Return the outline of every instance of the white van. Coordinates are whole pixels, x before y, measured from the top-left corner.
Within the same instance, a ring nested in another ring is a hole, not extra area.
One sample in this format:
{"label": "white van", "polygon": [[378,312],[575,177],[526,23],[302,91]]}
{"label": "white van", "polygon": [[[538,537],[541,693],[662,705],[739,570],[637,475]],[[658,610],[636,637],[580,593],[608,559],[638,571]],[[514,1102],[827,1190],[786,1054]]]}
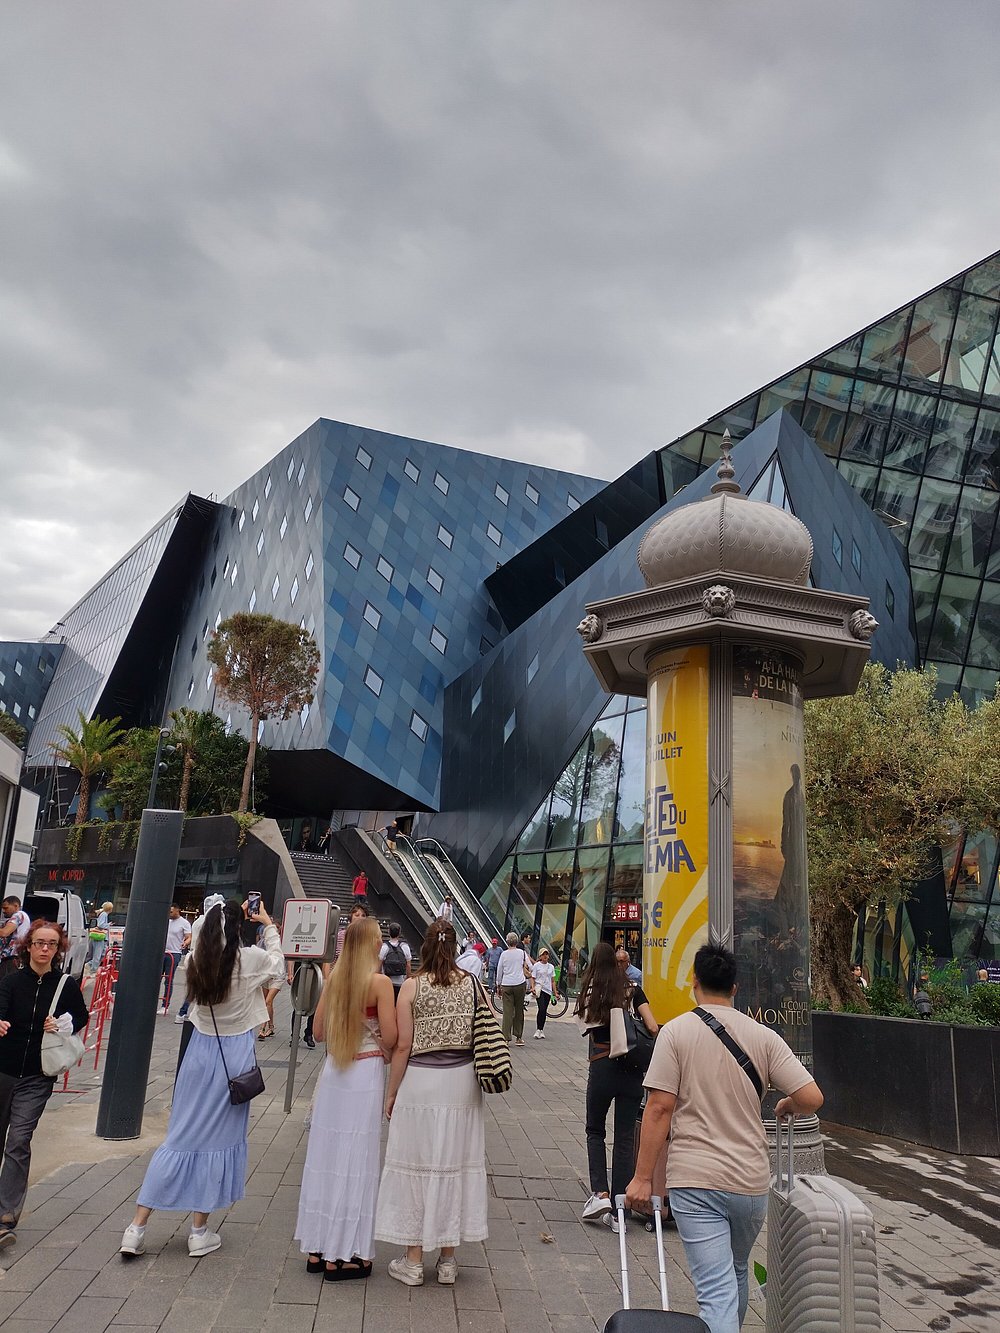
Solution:
{"label": "white van", "polygon": [[60,924],[70,938],[65,970],[81,984],[89,946],[89,935],[82,899],[76,894],[62,889],[42,889],[26,895],[21,905],[32,921],[41,918]]}

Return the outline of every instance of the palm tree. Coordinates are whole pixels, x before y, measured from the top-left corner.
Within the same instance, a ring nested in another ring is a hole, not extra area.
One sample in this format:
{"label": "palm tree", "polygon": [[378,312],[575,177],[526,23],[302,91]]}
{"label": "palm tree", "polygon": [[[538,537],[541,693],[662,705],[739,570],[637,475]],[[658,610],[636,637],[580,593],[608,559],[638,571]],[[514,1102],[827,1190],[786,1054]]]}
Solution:
{"label": "palm tree", "polygon": [[186,707],[170,712],[172,741],[181,753],[183,762],[178,808],[186,813],[188,806],[192,774],[202,751],[212,735],[215,715],[209,712],[200,712]]}
{"label": "palm tree", "polygon": [[63,739],[62,744],[52,744],[51,748],[55,757],[62,760],[80,774],[78,793],[78,807],[74,823],[81,824],[87,821],[89,811],[91,779],[107,769],[118,756],[120,742],[125,734],[119,726],[120,717],[108,720],[97,717],[88,720],[82,711],[78,711],[78,730],[74,729],[67,724],[62,724],[56,729]]}

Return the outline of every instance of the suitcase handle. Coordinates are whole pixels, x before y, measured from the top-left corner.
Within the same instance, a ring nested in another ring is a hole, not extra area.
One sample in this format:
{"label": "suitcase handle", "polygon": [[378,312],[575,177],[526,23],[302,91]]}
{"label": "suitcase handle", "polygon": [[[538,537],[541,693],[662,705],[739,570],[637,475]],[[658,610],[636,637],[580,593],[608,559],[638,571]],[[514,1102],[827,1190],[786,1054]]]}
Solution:
{"label": "suitcase handle", "polygon": [[[661,1304],[663,1311],[670,1311],[666,1274],[666,1268],[662,1229],[662,1201],[660,1197],[653,1195],[650,1200],[653,1213],[656,1233]],[[623,1309],[630,1310],[630,1296],[628,1282],[625,1213],[625,1195],[616,1195],[615,1200],[618,1221],[620,1258],[622,1274]]]}
{"label": "suitcase handle", "polygon": [[790,1193],[794,1183],[794,1115],[786,1118],[776,1118],[775,1145],[775,1179],[777,1188],[781,1189],[783,1183],[782,1179],[781,1158],[782,1125],[787,1124],[787,1188]]}

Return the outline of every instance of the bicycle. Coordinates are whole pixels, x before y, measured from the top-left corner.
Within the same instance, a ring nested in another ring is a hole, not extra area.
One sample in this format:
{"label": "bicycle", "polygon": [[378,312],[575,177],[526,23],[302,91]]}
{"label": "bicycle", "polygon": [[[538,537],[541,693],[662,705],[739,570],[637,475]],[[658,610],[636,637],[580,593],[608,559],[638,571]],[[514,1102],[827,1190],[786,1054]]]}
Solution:
{"label": "bicycle", "polygon": [[[560,1018],[566,1014],[569,1003],[569,997],[563,989],[557,996],[553,996],[548,1009],[547,1018]],[[502,997],[495,988],[488,992],[491,1006],[498,1016],[502,1016],[503,1007]],[[524,1007],[527,1013],[531,1004],[538,1004],[535,998],[528,989],[525,996]]]}

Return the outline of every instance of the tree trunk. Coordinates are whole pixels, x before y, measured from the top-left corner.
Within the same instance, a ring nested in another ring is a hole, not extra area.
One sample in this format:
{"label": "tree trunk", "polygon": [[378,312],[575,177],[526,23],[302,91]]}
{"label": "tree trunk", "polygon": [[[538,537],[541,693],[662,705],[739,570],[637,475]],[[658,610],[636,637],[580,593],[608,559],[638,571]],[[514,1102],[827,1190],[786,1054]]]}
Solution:
{"label": "tree trunk", "polygon": [[851,945],[856,916],[848,906],[842,904],[832,908],[811,908],[812,962],[813,991],[818,999],[827,1001],[833,1010],[839,1011],[847,1004],[864,1006],[863,994],[851,975]]}
{"label": "tree trunk", "polygon": [[182,777],[179,796],[179,811],[187,812],[189,797],[192,771],[194,766],[194,757],[191,751],[185,749],[183,764]]}
{"label": "tree trunk", "polygon": [[75,824],[82,824],[88,821],[89,815],[90,789],[90,780],[89,775],[81,773],[78,791],[78,808],[75,819]]}
{"label": "tree trunk", "polygon": [[248,808],[251,784],[257,745],[257,734],[259,726],[259,718],[255,715],[251,715],[251,731],[244,773],[238,813],[246,813]]}

